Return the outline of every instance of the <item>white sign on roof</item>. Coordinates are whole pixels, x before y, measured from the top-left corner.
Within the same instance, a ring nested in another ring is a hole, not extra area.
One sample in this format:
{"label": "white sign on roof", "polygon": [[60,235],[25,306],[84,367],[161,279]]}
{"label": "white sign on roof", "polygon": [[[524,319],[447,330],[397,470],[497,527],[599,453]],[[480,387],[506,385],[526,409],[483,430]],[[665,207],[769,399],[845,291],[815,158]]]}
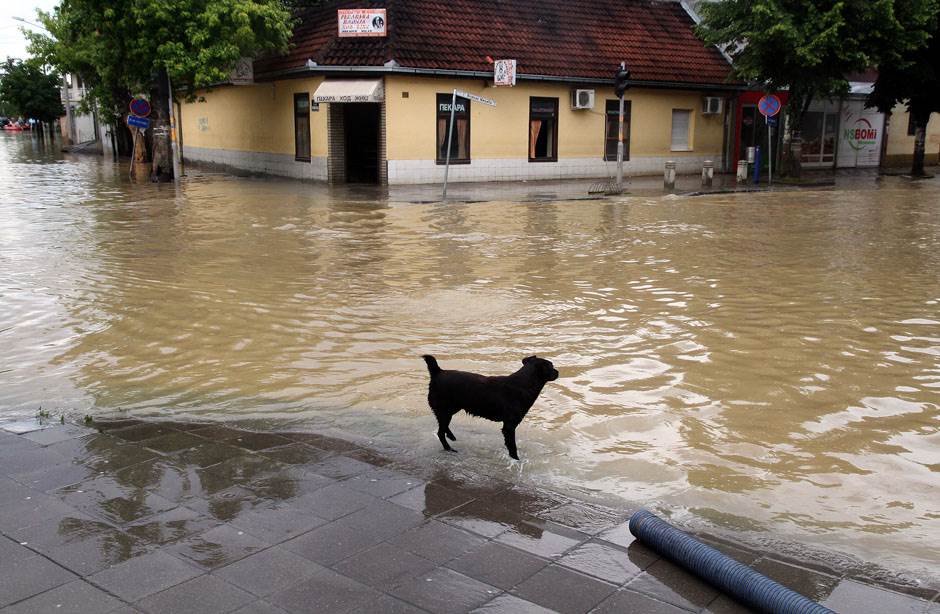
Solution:
{"label": "white sign on roof", "polygon": [[338,37],[385,37],[387,33],[387,20],[386,9],[341,9],[337,11],[338,21]]}
{"label": "white sign on roof", "polygon": [[494,86],[512,86],[516,85],[516,60],[496,60],[494,63]]}

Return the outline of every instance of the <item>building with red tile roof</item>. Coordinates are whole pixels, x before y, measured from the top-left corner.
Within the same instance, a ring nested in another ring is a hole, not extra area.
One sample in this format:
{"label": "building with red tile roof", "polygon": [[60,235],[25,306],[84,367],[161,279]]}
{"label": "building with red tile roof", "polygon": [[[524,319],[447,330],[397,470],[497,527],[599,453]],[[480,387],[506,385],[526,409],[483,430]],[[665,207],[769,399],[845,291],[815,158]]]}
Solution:
{"label": "building with red tile roof", "polygon": [[[731,80],[731,68],[725,56],[696,37],[693,19],[680,2],[639,0],[395,0],[354,2],[346,0],[299,9],[291,50],[285,55],[254,60],[251,84],[220,86],[202,94],[205,101],[183,105],[181,122],[185,157],[261,172],[340,182],[418,183],[442,181],[450,140],[450,181],[610,177],[618,137],[613,75],[623,61],[631,72],[626,99],[626,174],[659,173],[665,160],[675,160],[680,170],[697,172],[705,158],[720,166],[729,156],[729,103],[742,85]],[[515,60],[515,86],[498,88],[494,82],[494,60]],[[495,108],[458,96],[451,135],[450,112],[454,89],[495,100]]]}

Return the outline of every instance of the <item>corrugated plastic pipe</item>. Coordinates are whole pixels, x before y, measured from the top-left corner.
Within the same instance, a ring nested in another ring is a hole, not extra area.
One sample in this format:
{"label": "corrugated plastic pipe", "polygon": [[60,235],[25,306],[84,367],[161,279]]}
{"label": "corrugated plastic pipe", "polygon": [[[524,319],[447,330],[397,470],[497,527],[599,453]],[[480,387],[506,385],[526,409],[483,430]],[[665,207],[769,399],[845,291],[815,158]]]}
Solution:
{"label": "corrugated plastic pipe", "polygon": [[739,601],[759,611],[778,614],[834,614],[832,611],[704,544],[646,510],[639,510],[633,514],[629,522],[629,529],[636,538],[657,552],[697,575],[704,580]]}

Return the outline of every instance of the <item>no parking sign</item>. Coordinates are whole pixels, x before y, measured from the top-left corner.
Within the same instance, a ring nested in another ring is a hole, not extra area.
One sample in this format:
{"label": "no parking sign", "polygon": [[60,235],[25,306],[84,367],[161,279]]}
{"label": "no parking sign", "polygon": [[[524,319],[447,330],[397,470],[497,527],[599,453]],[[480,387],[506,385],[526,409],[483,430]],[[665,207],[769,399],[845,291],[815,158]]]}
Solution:
{"label": "no parking sign", "polygon": [[779,98],[774,95],[765,95],[758,101],[758,110],[766,117],[771,117],[777,115],[781,109],[782,104]]}

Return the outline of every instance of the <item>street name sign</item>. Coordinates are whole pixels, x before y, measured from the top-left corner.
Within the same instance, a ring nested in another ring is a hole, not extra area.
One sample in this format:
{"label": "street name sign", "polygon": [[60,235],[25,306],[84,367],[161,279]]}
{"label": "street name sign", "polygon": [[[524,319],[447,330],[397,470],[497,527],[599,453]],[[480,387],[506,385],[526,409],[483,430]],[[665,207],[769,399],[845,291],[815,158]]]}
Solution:
{"label": "street name sign", "polygon": [[779,98],[774,95],[765,95],[758,101],[758,110],[766,117],[771,117],[776,115],[780,112],[782,104]]}
{"label": "street name sign", "polygon": [[456,96],[482,103],[491,106],[495,107],[496,103],[494,100],[470,93],[458,90],[455,90],[455,94]]}
{"label": "street name sign", "polygon": [[127,125],[133,127],[139,128],[145,130],[150,126],[150,120],[144,117],[140,117],[135,115],[129,115],[127,118]]}

